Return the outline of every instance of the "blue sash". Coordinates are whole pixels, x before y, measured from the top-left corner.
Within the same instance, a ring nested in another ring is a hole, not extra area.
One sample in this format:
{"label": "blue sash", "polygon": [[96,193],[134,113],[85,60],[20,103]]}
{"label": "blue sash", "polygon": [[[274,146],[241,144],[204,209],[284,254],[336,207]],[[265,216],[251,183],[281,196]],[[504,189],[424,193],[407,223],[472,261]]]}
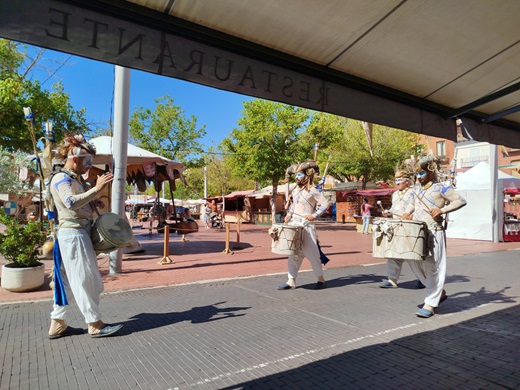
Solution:
{"label": "blue sash", "polygon": [[318,240],[317,243],[320,255],[320,260],[323,265],[327,264],[330,260],[323,252],[321,249],[320,245]]}
{"label": "blue sash", "polygon": [[54,243],[53,251],[54,267],[54,303],[60,306],[64,306],[68,305],[68,301],[66,295],[65,288],[63,280],[61,273],[61,265],[62,261],[60,252],[59,247],[59,242],[56,236]]}

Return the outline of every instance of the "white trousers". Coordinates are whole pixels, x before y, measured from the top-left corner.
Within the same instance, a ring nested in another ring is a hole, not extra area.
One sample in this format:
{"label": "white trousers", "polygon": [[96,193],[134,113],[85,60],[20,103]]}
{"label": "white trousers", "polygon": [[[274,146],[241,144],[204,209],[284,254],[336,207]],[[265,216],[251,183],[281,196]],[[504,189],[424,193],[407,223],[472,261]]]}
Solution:
{"label": "white trousers", "polygon": [[424,261],[409,261],[410,266],[416,276],[425,286],[425,298],[424,303],[433,307],[438,307],[444,286],[446,275],[446,266],[447,262],[446,255],[446,238],[444,229],[437,231],[429,231],[428,243],[429,253]]}
{"label": "white trousers", "polygon": [[[63,266],[67,275],[62,274],[68,300],[70,301],[73,296],[87,324],[101,320],[101,314],[99,310],[100,296],[104,288],[97,262],[97,257],[89,235],[85,229],[66,228],[62,228],[58,230],[57,236],[59,243]],[[50,319],[65,319],[68,306],[59,306],[54,304]]]}
{"label": "white trousers", "polygon": [[404,260],[394,259],[387,259],[387,267],[386,265],[388,278],[396,282],[399,278],[402,270],[402,267],[405,261]]}
{"label": "white trousers", "polygon": [[[304,224],[302,238],[302,244],[303,256],[290,255],[288,259],[288,277],[295,279],[302,264],[304,256],[310,261],[314,274],[319,278],[323,276],[323,271],[317,241],[317,236],[314,224],[308,222]],[[290,225],[301,226],[301,223],[289,223]]]}

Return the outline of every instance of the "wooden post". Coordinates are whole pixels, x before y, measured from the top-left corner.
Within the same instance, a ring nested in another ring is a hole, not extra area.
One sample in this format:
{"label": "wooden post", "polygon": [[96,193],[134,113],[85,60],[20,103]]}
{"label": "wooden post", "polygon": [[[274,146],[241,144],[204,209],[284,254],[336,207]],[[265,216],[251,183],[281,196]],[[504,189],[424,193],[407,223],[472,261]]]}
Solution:
{"label": "wooden post", "polygon": [[236,243],[233,247],[233,249],[242,249],[242,247],[240,245],[240,231],[241,219],[239,215],[237,218],[237,229],[236,234],[237,240],[236,238]]}
{"label": "wooden post", "polygon": [[233,254],[233,253],[230,249],[230,244],[229,246],[230,238],[230,223],[225,223],[226,229],[226,246],[223,252],[221,253],[226,254]]}
{"label": "wooden post", "polygon": [[169,253],[169,227],[167,224],[164,229],[164,257],[157,263],[160,264],[171,264],[175,262],[170,258]]}

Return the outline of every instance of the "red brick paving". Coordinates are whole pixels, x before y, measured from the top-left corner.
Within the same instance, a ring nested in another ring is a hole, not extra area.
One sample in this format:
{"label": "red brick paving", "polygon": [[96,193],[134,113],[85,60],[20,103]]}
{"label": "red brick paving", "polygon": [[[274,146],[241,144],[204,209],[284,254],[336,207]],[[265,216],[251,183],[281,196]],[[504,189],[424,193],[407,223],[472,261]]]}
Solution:
{"label": "red brick paving", "polygon": [[[240,235],[240,249],[235,248],[237,241],[236,224],[231,224],[230,247],[234,254],[224,253],[226,233],[224,229],[210,229],[200,228],[199,232],[187,235],[189,242],[181,242],[181,236],[170,234],[170,256],[174,264],[157,264],[163,257],[164,240],[162,234],[153,233],[151,237],[145,229],[133,228],[137,238],[146,251],[142,253],[123,256],[123,270],[121,274],[109,275],[109,263],[108,256],[100,256],[99,266],[102,273],[106,292],[144,288],[220,279],[252,276],[287,272],[286,256],[270,253],[271,240],[267,233],[269,226],[242,224]],[[370,235],[363,235],[356,232],[352,224],[318,223],[318,234],[323,250],[331,260],[327,268],[379,263],[385,260],[372,257],[372,239]],[[487,241],[448,239],[448,256],[455,256],[520,248],[520,243],[494,243]],[[37,292],[13,293],[0,288],[0,302],[28,301],[52,298],[48,277],[45,284]],[[47,277],[52,269],[52,260],[43,260],[46,266]],[[310,264],[305,260],[301,270],[310,270]],[[0,264],[6,263],[0,257]]]}

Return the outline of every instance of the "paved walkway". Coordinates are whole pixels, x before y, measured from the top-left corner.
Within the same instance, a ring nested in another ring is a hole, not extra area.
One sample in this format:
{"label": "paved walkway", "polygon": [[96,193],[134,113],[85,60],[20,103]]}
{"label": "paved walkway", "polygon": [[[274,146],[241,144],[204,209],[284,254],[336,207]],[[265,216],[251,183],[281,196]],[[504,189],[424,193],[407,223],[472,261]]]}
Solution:
{"label": "paved walkway", "polygon": [[[319,237],[331,261],[326,271],[328,289],[318,291],[311,290],[315,281],[312,272],[301,272],[296,290],[278,291],[274,288],[285,281],[286,259],[270,253],[270,242],[265,227],[242,225],[241,248],[234,250],[234,254],[223,254],[225,231],[205,230],[189,236],[190,242],[180,242],[179,237],[172,235],[171,252],[175,263],[167,265],[156,264],[162,256],[162,243],[159,236],[138,235],[147,252],[125,257],[123,274],[104,276],[107,293],[101,299],[106,322],[122,322],[125,326],[118,336],[102,339],[92,339],[85,335],[53,340],[46,339],[52,292],[45,287],[40,291],[20,294],[1,292],[0,300],[0,360],[1,364],[0,389],[264,389],[413,388],[520,389],[520,324],[519,244],[448,240],[449,258],[447,288],[450,297],[430,320],[419,319],[414,314],[425,290],[414,290],[414,279],[408,267],[404,267],[399,289],[386,290],[376,287],[385,274],[385,263],[371,257],[371,238],[354,232],[348,225],[319,224]],[[72,304],[69,324],[82,327],[83,321],[76,307]],[[101,269],[108,270],[107,259],[100,258]]]}
{"label": "paved walkway", "polygon": [[[137,225],[133,228],[135,235],[144,248],[145,252],[124,256],[122,265],[123,273],[109,276],[109,256],[100,256],[98,261],[103,277],[106,292],[184,284],[194,282],[261,275],[287,273],[287,257],[271,253],[271,240],[267,233],[269,226],[242,224],[237,236],[237,224],[232,224],[230,230],[230,249],[234,254],[223,253],[226,248],[226,229],[209,229],[201,228],[197,233],[186,235],[188,242],[183,242],[178,234],[170,234],[169,253],[174,263],[161,265],[157,263],[164,257],[164,236],[155,232],[150,236],[147,226]],[[372,257],[372,236],[356,233],[354,224],[319,223],[318,229],[320,242],[323,250],[331,260],[327,267],[329,269],[348,266],[381,263],[385,260]],[[520,243],[494,243],[483,241],[448,239],[448,256],[456,256],[520,248]],[[32,301],[52,298],[52,291],[49,286],[50,278],[39,291],[24,293],[10,293],[0,288],[0,302]],[[43,260],[46,266],[46,275],[50,275],[53,265],[51,260]],[[311,270],[310,264],[305,260],[301,270]]]}

